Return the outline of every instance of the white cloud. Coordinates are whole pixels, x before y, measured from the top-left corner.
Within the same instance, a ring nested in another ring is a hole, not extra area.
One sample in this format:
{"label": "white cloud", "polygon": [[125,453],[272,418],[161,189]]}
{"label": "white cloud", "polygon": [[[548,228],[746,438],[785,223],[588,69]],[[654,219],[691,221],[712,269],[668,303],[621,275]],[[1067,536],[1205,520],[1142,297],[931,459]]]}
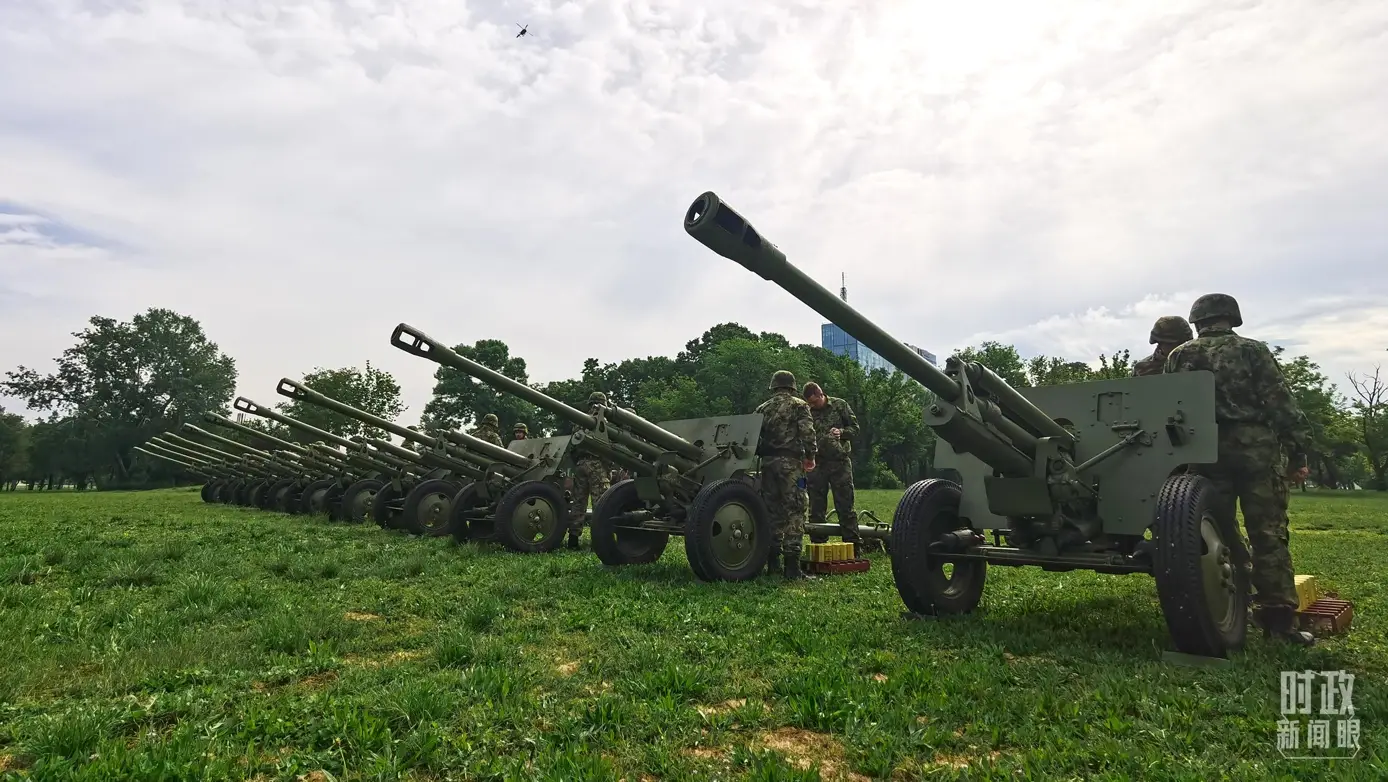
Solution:
{"label": "white cloud", "polygon": [[[153,305],[192,314],[239,363],[242,394],[272,404],[278,377],[369,360],[400,378],[412,421],[428,398],[434,365],[388,347],[390,329],[403,320],[451,343],[504,338],[542,381],[575,375],[584,359],[672,353],[715,321],[732,320],[813,343],[821,319],[783,292],[697,245],[679,226],[686,205],[705,188],[717,191],[828,288],[847,270],[853,303],[902,338],[940,354],[990,335],[1080,359],[1126,347],[1140,353],[1153,315],[1183,312],[1197,293],[1219,289],[1239,296],[1251,335],[1306,349],[1336,377],[1383,354],[1388,284],[1381,206],[1388,195],[1386,6],[1381,2],[943,3],[526,2],[495,7],[440,0],[394,3],[21,0],[0,5],[0,211],[48,219],[1,217],[0,231],[29,240],[0,242],[0,354],[8,365],[48,366],[92,313],[124,318]],[[515,39],[515,22],[528,22],[534,37]]]}

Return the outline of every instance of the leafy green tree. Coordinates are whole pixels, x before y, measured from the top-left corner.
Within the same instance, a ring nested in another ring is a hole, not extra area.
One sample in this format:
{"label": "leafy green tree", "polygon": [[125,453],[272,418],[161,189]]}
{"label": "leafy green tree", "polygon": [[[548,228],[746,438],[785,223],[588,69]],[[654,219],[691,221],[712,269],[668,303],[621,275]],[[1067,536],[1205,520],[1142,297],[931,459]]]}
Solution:
{"label": "leafy green tree", "polygon": [[988,368],[1010,385],[1020,388],[1029,386],[1027,365],[1014,346],[1001,344],[995,341],[985,341],[978,346],[966,348],[957,352],[956,356],[961,360],[967,362],[977,362]]}
{"label": "leafy green tree", "polygon": [[[431,400],[425,405],[420,426],[427,431],[466,429],[476,425],[486,414],[497,414],[503,430],[503,439],[509,436],[509,431],[515,422],[525,422],[532,432],[554,424],[543,418],[534,406],[510,394],[498,390],[453,367],[439,366],[434,375],[436,382]],[[524,358],[511,355],[506,342],[494,339],[483,339],[472,345],[459,345],[452,347],[455,352],[492,370],[522,383],[530,384]]]}
{"label": "leafy green tree", "polygon": [[[317,368],[302,379],[304,385],[322,394],[380,418],[393,422],[405,408],[400,401],[401,388],[391,374],[375,368],[367,361],[364,369],[345,367],[334,369]],[[363,436],[388,439],[389,435],[384,431],[315,404],[292,400],[276,405],[283,414],[341,437]],[[297,439],[302,442],[316,439],[306,434],[297,434]]]}
{"label": "leafy green tree", "polygon": [[110,478],[115,485],[127,484],[130,449],[152,436],[228,404],[236,382],[235,362],[207,338],[198,321],[167,309],[152,308],[124,323],[102,316],[91,317],[88,328],[73,334],[78,341],[57,359],[58,371],[47,376],[22,366],[6,375],[8,380],[0,384],[8,393],[24,399],[31,410],[52,411],[64,417],[61,432],[68,443],[59,450],[75,459],[62,467],[84,487],[89,480]]}
{"label": "leafy green tree", "polygon": [[1320,371],[1320,367],[1307,356],[1298,356],[1289,361],[1284,358],[1284,347],[1274,346],[1273,353],[1280,361],[1284,377],[1301,410],[1306,416],[1312,430],[1312,441],[1308,454],[1308,467],[1316,483],[1327,488],[1348,487],[1355,457],[1360,448],[1352,417],[1340,399],[1337,390]]}
{"label": "leafy green tree", "polygon": [[22,416],[5,412],[4,408],[0,405],[0,490],[8,488],[13,491],[18,481],[25,476],[29,468],[30,435],[29,426]]}

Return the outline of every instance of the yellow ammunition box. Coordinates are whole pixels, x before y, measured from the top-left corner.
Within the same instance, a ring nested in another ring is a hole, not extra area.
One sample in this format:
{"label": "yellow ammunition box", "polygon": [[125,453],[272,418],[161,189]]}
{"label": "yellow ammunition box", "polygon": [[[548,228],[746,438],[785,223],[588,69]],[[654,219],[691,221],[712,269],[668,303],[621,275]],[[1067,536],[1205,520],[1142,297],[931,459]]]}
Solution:
{"label": "yellow ammunition box", "polygon": [[1304,611],[1318,599],[1319,595],[1318,585],[1315,575],[1296,575],[1295,580],[1295,586],[1298,597],[1298,611]]}

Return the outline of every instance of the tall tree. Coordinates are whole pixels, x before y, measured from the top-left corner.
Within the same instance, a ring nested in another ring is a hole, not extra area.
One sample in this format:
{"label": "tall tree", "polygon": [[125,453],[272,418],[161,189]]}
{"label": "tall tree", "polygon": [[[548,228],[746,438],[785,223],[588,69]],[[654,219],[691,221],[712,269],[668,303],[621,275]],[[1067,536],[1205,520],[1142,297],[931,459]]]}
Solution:
{"label": "tall tree", "polygon": [[[465,429],[473,426],[488,413],[497,415],[506,436],[514,422],[524,422],[533,429],[542,428],[543,421],[539,411],[532,405],[508,393],[501,392],[461,371],[451,367],[441,366],[434,373],[436,382],[431,400],[425,405],[420,426],[428,431]],[[500,340],[484,338],[473,345],[458,345],[453,347],[454,352],[521,383],[530,384],[524,358],[510,355],[508,344]]]}
{"label": "tall tree", "polygon": [[27,477],[26,473],[29,468],[30,428],[22,416],[5,412],[4,408],[0,405],[0,490],[8,488],[12,491],[18,481]]}
{"label": "tall tree", "polygon": [[1349,485],[1352,461],[1359,449],[1355,431],[1336,389],[1320,371],[1320,367],[1307,356],[1298,356],[1289,361],[1284,358],[1284,348],[1276,345],[1273,349],[1275,357],[1279,359],[1284,377],[1301,410],[1306,416],[1312,430],[1312,442],[1307,455],[1309,468],[1316,483],[1327,488],[1337,488]]}
{"label": "tall tree", "polygon": [[89,327],[73,334],[78,341],[57,359],[58,372],[45,376],[23,366],[7,374],[8,380],[0,384],[10,394],[25,399],[29,409],[59,412],[72,420],[66,432],[82,441],[75,446],[90,452],[79,460],[84,477],[112,477],[117,485],[126,483],[130,449],[154,434],[229,404],[236,380],[235,362],[208,339],[198,321],[168,309],[152,308],[124,323],[102,316],[91,317]]}
{"label": "tall tree", "polygon": [[[375,368],[367,361],[364,368],[346,367],[331,369],[318,368],[303,377],[303,385],[345,404],[391,422],[405,409],[400,400],[401,389],[391,374]],[[361,436],[389,439],[389,435],[381,429],[370,427],[357,420],[314,404],[291,400],[277,405],[278,409],[286,415],[342,437]],[[299,440],[314,439],[303,434]]]}
{"label": "tall tree", "polygon": [[1381,367],[1375,367],[1372,375],[1349,373],[1348,378],[1355,395],[1351,402],[1351,406],[1357,427],[1360,441],[1373,476],[1374,488],[1380,491],[1388,490],[1388,383],[1381,378]]}

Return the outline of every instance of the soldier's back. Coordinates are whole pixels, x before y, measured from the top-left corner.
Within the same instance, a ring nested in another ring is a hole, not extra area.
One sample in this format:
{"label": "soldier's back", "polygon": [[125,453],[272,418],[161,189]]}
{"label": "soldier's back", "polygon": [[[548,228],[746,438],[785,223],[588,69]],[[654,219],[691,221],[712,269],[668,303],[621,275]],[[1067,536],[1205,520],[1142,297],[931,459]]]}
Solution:
{"label": "soldier's back", "polygon": [[761,441],[764,447],[778,451],[798,451],[797,434],[797,419],[810,413],[810,407],[804,400],[790,394],[775,394],[760,405],[755,411],[764,415],[761,433]]}
{"label": "soldier's back", "polygon": [[1219,423],[1272,424],[1264,409],[1268,389],[1262,387],[1270,365],[1275,372],[1276,365],[1269,349],[1261,342],[1226,331],[1200,336],[1173,349],[1165,364],[1168,371],[1211,371],[1215,378],[1216,418]]}

